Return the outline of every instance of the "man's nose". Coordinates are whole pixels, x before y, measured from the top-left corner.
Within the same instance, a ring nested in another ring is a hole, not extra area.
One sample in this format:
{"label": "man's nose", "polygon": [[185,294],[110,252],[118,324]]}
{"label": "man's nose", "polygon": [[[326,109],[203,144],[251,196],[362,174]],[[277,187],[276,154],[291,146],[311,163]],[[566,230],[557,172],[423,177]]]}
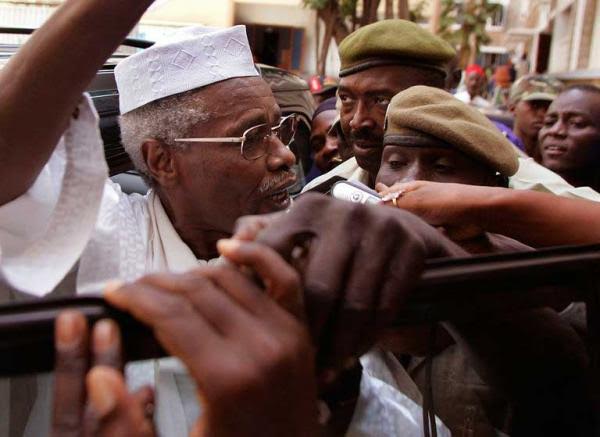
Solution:
{"label": "man's nose", "polygon": [[398,181],[403,183],[416,181],[421,180],[427,180],[425,174],[420,165],[414,164],[409,166]]}
{"label": "man's nose", "polygon": [[549,135],[560,137],[566,137],[567,133],[567,127],[565,123],[561,120],[559,118],[546,132],[546,134]]}
{"label": "man's nose", "polygon": [[284,145],[280,139],[274,135],[270,137],[269,152],[267,156],[267,166],[270,171],[275,171],[284,168],[291,168],[296,162],[295,156],[288,145]]}
{"label": "man's nose", "polygon": [[337,138],[327,138],[326,141],[324,148],[325,148],[325,153],[328,155],[332,155],[338,153],[339,145]]}
{"label": "man's nose", "polygon": [[370,113],[370,108],[361,100],[359,100],[356,106],[356,109],[354,113],[350,122],[350,128],[353,129],[367,128],[371,128],[375,127],[375,123]]}

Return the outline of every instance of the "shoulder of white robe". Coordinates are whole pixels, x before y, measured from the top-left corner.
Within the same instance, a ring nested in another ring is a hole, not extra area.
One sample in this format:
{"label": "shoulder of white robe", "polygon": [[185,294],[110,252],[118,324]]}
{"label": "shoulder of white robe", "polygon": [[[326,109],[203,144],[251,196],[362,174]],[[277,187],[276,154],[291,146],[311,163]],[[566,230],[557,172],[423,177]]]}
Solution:
{"label": "shoulder of white robe", "polygon": [[509,187],[515,189],[536,191],[550,193],[564,197],[600,202],[600,194],[588,186],[574,187],[560,176],[549,169],[536,162],[533,158],[527,158],[519,157],[519,168],[516,174],[509,178]]}
{"label": "shoulder of white robe", "polygon": [[[52,291],[75,264],[81,255],[94,229],[103,194],[104,183],[108,176],[108,171],[103,152],[103,145],[98,124],[98,115],[89,96],[85,93],[78,107],[77,118],[72,118],[69,126],[60,141],[64,141],[66,153],[66,165],[59,196],[49,221],[46,231],[16,256],[0,258],[0,276],[16,289],[40,297]],[[60,159],[54,153],[51,159]]]}

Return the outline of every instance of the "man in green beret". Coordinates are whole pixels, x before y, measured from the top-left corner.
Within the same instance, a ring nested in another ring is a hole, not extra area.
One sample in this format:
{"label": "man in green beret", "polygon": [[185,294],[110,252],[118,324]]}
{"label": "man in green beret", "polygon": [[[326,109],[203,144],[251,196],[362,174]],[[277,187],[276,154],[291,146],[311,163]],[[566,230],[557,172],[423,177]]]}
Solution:
{"label": "man in green beret", "polygon": [[509,109],[514,117],[514,124],[513,131],[518,139],[522,142],[522,147],[525,152],[539,162],[541,159],[538,144],[538,134],[543,125],[544,118],[549,106],[558,95],[564,86],[561,82],[546,75],[527,75],[516,81],[511,87],[509,101]]}
{"label": "man in green beret", "polygon": [[368,172],[371,185],[379,167],[383,134],[383,122],[387,107],[392,97],[400,91],[415,85],[427,85],[442,88],[445,82],[446,73],[445,64],[452,59],[455,53],[450,45],[416,24],[405,20],[385,20],[364,27],[348,36],[339,46],[341,63],[338,97],[340,104],[340,121],[342,130],[352,146],[358,165]]}
{"label": "man in green beret", "polygon": [[[532,314],[524,324],[509,314],[502,316],[502,327],[493,333],[475,334],[487,339],[481,346],[489,361],[483,362],[465,352],[465,342],[454,333],[446,335],[445,327],[440,326],[438,338],[453,338],[457,343],[440,341],[435,352],[429,386],[423,346],[428,344],[429,327],[410,329],[403,337],[404,350],[396,344],[395,352],[403,352],[407,374],[397,374],[398,378],[409,377],[423,393],[432,389],[436,414],[450,429],[454,435],[494,436],[503,435],[546,435],[535,422],[556,406],[556,398],[533,392],[531,388],[539,383],[559,392],[562,388],[544,375],[539,375],[539,381],[530,385],[521,384],[519,392],[505,391],[490,374],[489,362],[508,380],[520,380],[518,370],[511,369],[511,364],[517,362],[529,367],[537,360],[526,344],[538,344],[550,329],[555,332],[557,344],[567,345],[578,338],[563,333],[571,330],[569,323],[549,308],[545,314]],[[391,101],[386,114],[381,167],[377,176],[377,189],[386,194],[383,199],[388,206],[401,207],[401,197],[410,196],[411,188],[393,184],[420,181],[488,186],[507,186],[509,177],[516,173],[519,166],[516,150],[494,124],[475,108],[458,100],[443,90],[422,86],[416,86],[399,93]],[[442,231],[468,252],[475,254],[526,251],[532,248],[505,236],[486,232],[479,228],[459,226],[460,232],[447,227]],[[567,402],[582,402],[575,407],[559,401],[561,420],[568,424],[568,417],[587,417],[586,400],[567,400]],[[472,329],[480,332],[485,323],[478,322]],[[582,429],[590,425],[582,419]],[[522,413],[527,419],[516,420]],[[544,363],[548,368],[556,363]],[[534,433],[523,430],[536,429]],[[573,436],[579,432],[572,429]]]}
{"label": "man in green beret", "polygon": [[[356,155],[324,175],[315,179],[305,186],[304,192],[320,186],[320,192],[333,178],[340,177],[361,182],[373,187],[380,164],[383,140],[383,127],[386,109],[392,97],[398,93],[413,86],[422,85],[445,89],[448,72],[448,67],[454,59],[455,51],[448,43],[416,24],[405,20],[394,19],[380,21],[360,28],[343,40],[339,47],[341,61],[338,103],[340,110],[340,128]],[[576,198],[600,201],[600,194],[588,187],[573,187],[557,175],[530,159],[523,157],[519,161],[519,170],[510,179],[510,187],[517,189],[533,189]]]}
{"label": "man in green beret", "polygon": [[[383,191],[394,184],[416,181],[426,181],[486,186],[508,186],[508,178],[517,172],[519,165],[517,152],[501,132],[479,110],[460,101],[445,91],[425,86],[416,86],[397,94],[392,100],[387,111],[381,164],[376,180],[378,190]],[[495,252],[518,249],[527,250],[526,246],[504,237],[477,232],[472,235],[464,235],[457,243],[470,253]]]}

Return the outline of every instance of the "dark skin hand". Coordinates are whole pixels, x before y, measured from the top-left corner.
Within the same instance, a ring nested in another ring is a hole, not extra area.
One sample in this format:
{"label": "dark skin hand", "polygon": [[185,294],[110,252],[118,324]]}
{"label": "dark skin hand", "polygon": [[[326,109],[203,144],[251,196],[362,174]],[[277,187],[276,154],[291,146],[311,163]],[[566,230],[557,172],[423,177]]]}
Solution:
{"label": "dark skin hand", "polygon": [[118,327],[112,320],[102,320],[95,324],[90,338],[86,319],[82,314],[74,311],[65,311],[57,318],[55,327],[56,339],[56,357],[52,427],[52,437],[105,436],[115,436],[150,437],[155,435],[151,420],[146,413],[152,409],[154,398],[152,389],[144,388],[135,393],[128,393],[122,372],[120,333]]}
{"label": "dark skin hand", "polygon": [[[300,285],[297,273],[269,248],[261,249],[254,243],[245,246],[238,263],[254,270],[275,300],[270,298],[250,277],[232,266],[208,266],[182,275],[166,274],[149,276],[117,289],[107,290],[106,297],[111,304],[129,313],[152,328],[157,339],[168,352],[182,360],[197,384],[198,396],[203,405],[203,412],[190,435],[195,437],[272,436],[317,436],[320,431],[317,422],[317,401],[313,351],[306,328],[297,316],[302,314]],[[233,249],[225,243],[219,246],[224,253]],[[283,309],[276,301],[283,303]]]}
{"label": "dark skin hand", "polygon": [[[571,199],[544,193],[495,187],[489,187],[420,181],[405,183],[399,183],[390,187],[380,184],[376,187],[382,196],[400,192],[404,193],[396,201],[399,208],[412,212],[433,226],[444,228],[452,240],[467,239],[479,234],[483,231],[501,234],[535,247],[577,244],[591,244],[600,242],[600,231],[597,225],[600,221],[600,205],[595,202]],[[391,199],[384,202],[388,205],[393,205]]]}
{"label": "dark skin hand", "polygon": [[[318,195],[304,195],[289,213],[258,217],[247,217],[240,220],[235,238],[242,241],[260,240],[297,264],[302,273],[308,319],[323,364],[346,362],[348,358],[362,353],[383,333],[389,338],[390,333],[376,328],[388,326],[422,272],[424,259],[439,256],[464,256],[464,252],[441,236],[435,229],[423,226],[420,221],[393,208],[366,207],[334,200]],[[475,369],[483,379],[501,390],[507,399],[516,405],[517,425],[524,435],[531,431],[559,429],[563,432],[570,421],[581,419],[576,428],[585,431],[590,424],[590,404],[586,386],[588,365],[585,348],[574,330],[559,318],[555,311],[542,309],[504,316],[492,317],[472,323],[446,324],[446,328],[470,356]],[[297,247],[307,240],[312,240],[306,256],[297,257]],[[573,408],[564,406],[564,399],[577,398]],[[553,412],[551,417],[544,416],[544,410]]]}
{"label": "dark skin hand", "polygon": [[124,38],[152,2],[148,0],[123,1],[117,0],[67,0],[10,60],[0,72],[0,166],[1,181],[0,206],[27,192],[46,163],[67,126],[71,115],[81,98],[82,93],[98,69]]}
{"label": "dark skin hand", "polygon": [[[439,235],[438,231],[410,214],[399,213],[391,208],[374,208],[331,199],[325,196],[309,193],[302,196],[288,213],[244,218],[240,220],[234,238],[245,241],[255,239],[273,248],[300,269],[305,292],[305,300],[308,322],[319,353],[320,368],[338,369],[364,353],[370,348],[384,329],[392,324],[405,299],[412,290],[422,271],[426,259],[439,257],[465,255],[464,251]],[[299,257],[298,252],[301,246],[308,247],[305,254]]]}

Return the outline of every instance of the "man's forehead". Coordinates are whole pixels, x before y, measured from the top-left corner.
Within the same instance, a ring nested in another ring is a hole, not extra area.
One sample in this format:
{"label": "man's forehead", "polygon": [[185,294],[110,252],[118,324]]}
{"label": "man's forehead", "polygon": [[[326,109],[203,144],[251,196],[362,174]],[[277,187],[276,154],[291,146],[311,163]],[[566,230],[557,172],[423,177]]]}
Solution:
{"label": "man's forehead", "polygon": [[416,85],[428,85],[435,86],[430,79],[432,73],[413,66],[397,65],[388,65],[370,68],[344,77],[340,79],[340,90],[361,93],[371,93],[376,92],[397,94],[399,92]]}
{"label": "man's forehead", "polygon": [[567,113],[587,115],[593,118],[600,117],[600,111],[598,107],[600,103],[600,99],[590,93],[580,93],[568,92],[560,95],[552,102],[548,110],[548,114],[557,113]]}
{"label": "man's forehead", "polygon": [[243,114],[247,112],[261,112],[280,116],[280,110],[271,89],[266,82],[259,78],[237,78],[221,82],[201,90],[197,94],[198,98],[201,99],[215,117],[234,114]]}

